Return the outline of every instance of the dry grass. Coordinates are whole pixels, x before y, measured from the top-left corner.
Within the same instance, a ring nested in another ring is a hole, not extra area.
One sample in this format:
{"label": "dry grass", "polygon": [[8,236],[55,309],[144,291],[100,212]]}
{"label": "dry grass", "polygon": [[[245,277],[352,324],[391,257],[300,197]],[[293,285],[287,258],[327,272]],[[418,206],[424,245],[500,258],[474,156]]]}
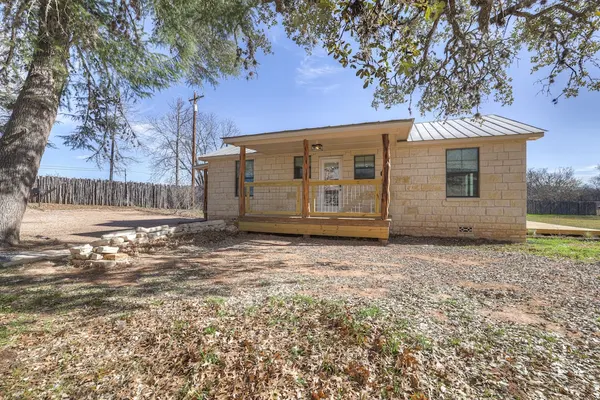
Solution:
{"label": "dry grass", "polygon": [[3,290],[0,301],[0,393],[17,398],[176,398],[187,399],[256,398],[363,399],[548,398],[599,398],[600,280],[598,265],[549,259],[527,254],[498,252],[466,242],[423,239],[396,239],[386,248],[369,241],[286,238],[245,234],[231,238],[221,234],[177,243],[177,248],[151,247],[131,266],[105,271],[83,271],[60,265],[40,264],[0,272]]}

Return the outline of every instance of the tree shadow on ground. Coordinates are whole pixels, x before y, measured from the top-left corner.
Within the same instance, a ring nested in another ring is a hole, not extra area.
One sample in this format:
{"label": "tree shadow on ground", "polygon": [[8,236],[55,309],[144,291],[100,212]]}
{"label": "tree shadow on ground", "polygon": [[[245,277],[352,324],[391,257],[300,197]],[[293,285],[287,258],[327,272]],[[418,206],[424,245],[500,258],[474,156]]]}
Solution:
{"label": "tree shadow on ground", "polygon": [[[373,247],[382,246],[378,241],[322,238],[287,237],[272,235],[243,234],[234,237],[224,236],[213,243],[206,243],[207,236],[197,236],[196,241],[205,240],[197,244],[192,238],[177,249],[171,250],[166,248],[151,254],[145,254],[133,259],[131,264],[105,269],[78,269],[59,261],[38,263],[23,267],[0,269],[0,312],[57,314],[75,312],[90,316],[125,312],[149,306],[152,301],[178,299],[199,299],[213,296],[230,297],[268,284],[268,274],[275,270],[284,274],[288,271],[292,272],[299,268],[316,266],[284,248],[288,246],[350,246]],[[472,241],[443,240],[427,238],[411,238],[402,237],[391,240],[391,246],[406,245],[431,245],[444,246],[473,245]],[[269,257],[264,254],[277,251],[278,257]]]}
{"label": "tree shadow on ground", "polygon": [[100,238],[103,234],[111,233],[119,230],[134,229],[138,227],[144,227],[146,228],[164,225],[175,226],[180,224],[205,221],[201,218],[169,218],[155,219],[113,220],[103,223],[96,224],[93,226],[104,226],[112,228],[102,231],[95,231],[74,233],[75,236],[92,237]]}
{"label": "tree shadow on ground", "polygon": [[146,307],[154,300],[189,299],[198,299],[215,296],[230,297],[240,288],[249,289],[266,285],[259,273],[274,268],[286,268],[285,262],[261,259],[262,251],[255,249],[244,249],[243,255],[235,256],[233,263],[230,256],[218,252],[235,251],[231,246],[216,246],[194,254],[167,250],[155,255],[145,254],[138,258],[134,258],[131,264],[110,268],[77,269],[62,262],[49,261],[22,267],[10,267],[0,271],[0,286],[2,290],[0,297],[0,312],[55,314],[76,312],[89,316],[94,316],[126,312]]}

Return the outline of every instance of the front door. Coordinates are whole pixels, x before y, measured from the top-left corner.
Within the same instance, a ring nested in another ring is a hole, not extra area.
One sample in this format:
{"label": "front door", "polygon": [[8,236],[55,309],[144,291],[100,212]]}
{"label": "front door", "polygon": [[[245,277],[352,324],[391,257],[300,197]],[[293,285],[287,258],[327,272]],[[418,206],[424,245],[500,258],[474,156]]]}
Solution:
{"label": "front door", "polygon": [[[324,185],[319,187],[319,194],[317,211],[322,212],[330,212],[334,213],[339,211],[342,204],[342,185]],[[321,180],[340,180],[342,172],[342,157],[324,157],[320,158],[320,176]]]}

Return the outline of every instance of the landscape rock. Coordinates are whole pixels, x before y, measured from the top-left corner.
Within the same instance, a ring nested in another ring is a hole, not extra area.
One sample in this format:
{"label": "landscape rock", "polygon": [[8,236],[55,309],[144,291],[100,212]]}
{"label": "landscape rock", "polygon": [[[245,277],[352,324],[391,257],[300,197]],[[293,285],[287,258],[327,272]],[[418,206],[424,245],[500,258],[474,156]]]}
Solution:
{"label": "landscape rock", "polygon": [[97,253],[108,254],[113,254],[118,252],[120,248],[116,247],[106,246],[99,246],[96,250]]}
{"label": "landscape rock", "polygon": [[111,239],[110,244],[113,246],[117,246],[124,243],[125,241],[125,239],[121,237],[115,237]]}
{"label": "landscape rock", "polygon": [[104,259],[106,260],[119,261],[124,261],[129,259],[129,257],[127,254],[123,253],[115,253],[113,254],[108,254],[104,255]]}
{"label": "landscape rock", "polygon": [[103,256],[101,254],[95,253],[91,253],[89,257],[90,260],[99,260],[103,259]]}
{"label": "landscape rock", "polygon": [[110,244],[110,240],[106,239],[101,239],[90,243],[91,246],[95,247],[102,246],[106,246]]}
{"label": "landscape rock", "polygon": [[158,226],[147,228],[145,228],[141,227],[137,228],[137,232],[148,233],[158,232],[169,228],[169,226],[167,225],[160,225],[162,226]]}
{"label": "landscape rock", "polygon": [[133,234],[134,235],[136,234],[136,230],[121,230],[123,231],[118,231],[105,234],[100,237],[103,239],[111,239],[116,237],[120,237]]}
{"label": "landscape rock", "polygon": [[86,244],[87,245],[77,246],[70,248],[70,253],[75,256],[76,255],[88,255],[92,252],[93,248],[93,246]]}

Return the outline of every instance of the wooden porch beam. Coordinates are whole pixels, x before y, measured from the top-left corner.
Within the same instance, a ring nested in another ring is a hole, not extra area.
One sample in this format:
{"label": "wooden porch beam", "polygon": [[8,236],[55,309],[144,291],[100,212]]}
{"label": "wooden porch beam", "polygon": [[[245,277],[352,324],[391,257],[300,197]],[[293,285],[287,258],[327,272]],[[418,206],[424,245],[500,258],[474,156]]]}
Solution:
{"label": "wooden porch beam", "polygon": [[245,191],[245,174],[246,152],[246,146],[240,146],[239,165],[239,186],[238,190],[239,208],[239,216],[242,217],[245,215],[245,204],[246,200]]}
{"label": "wooden porch beam", "polygon": [[302,180],[302,217],[305,218],[309,217],[310,213],[309,206],[309,169],[310,171],[309,162],[309,144],[307,139],[304,139],[303,143],[304,149],[303,159]]}
{"label": "wooden porch beam", "polygon": [[389,216],[390,186],[390,176],[391,164],[390,149],[389,134],[382,134],[383,154],[382,182],[381,210],[381,220],[387,220]]}
{"label": "wooden porch beam", "polygon": [[203,191],[203,213],[204,219],[208,219],[208,214],[207,216],[208,210],[208,170],[204,168],[203,173],[204,188]]}

